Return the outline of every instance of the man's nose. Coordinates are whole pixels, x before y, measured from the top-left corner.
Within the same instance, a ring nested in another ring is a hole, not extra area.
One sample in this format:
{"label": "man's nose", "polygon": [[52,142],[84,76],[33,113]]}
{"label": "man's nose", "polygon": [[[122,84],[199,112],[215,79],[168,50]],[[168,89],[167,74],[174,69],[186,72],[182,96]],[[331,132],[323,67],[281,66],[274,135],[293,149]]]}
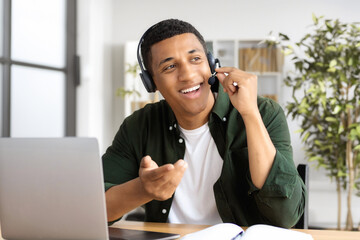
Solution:
{"label": "man's nose", "polygon": [[179,81],[186,81],[193,80],[195,75],[195,72],[191,64],[187,62],[182,64],[179,72]]}

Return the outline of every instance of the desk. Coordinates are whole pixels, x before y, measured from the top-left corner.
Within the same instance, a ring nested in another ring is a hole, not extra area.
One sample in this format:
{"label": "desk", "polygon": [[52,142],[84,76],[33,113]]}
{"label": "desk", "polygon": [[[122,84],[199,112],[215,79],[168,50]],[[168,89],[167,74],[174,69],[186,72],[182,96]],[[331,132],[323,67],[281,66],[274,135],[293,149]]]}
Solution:
{"label": "desk", "polygon": [[[180,234],[181,236],[204,229],[205,228],[210,226],[206,225],[202,225],[180,224],[158,223],[137,222],[131,221],[120,221],[111,226],[116,227],[129,229],[142,230],[152,231],[173,233]],[[360,232],[339,231],[331,230],[302,230],[296,229],[296,231],[304,232],[312,235],[315,240],[360,240]],[[0,231],[0,239],[2,240],[1,235],[1,228]]]}
{"label": "desk", "polygon": [[[181,236],[209,227],[206,225],[202,225],[180,224],[158,223],[137,222],[131,221],[119,221],[112,226],[114,227],[118,227],[122,228],[142,230],[162,232],[166,232],[180,234]],[[314,240],[360,240],[360,232],[341,231],[329,230],[310,230],[296,229],[296,231],[304,232],[312,235]]]}

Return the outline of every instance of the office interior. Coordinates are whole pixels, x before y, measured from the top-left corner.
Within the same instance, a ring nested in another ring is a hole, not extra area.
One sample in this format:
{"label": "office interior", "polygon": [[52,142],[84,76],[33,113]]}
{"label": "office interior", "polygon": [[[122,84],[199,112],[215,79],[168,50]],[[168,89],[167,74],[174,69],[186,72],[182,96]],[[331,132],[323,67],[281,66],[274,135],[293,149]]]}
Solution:
{"label": "office interior", "polygon": [[[4,20],[8,14],[4,10],[11,5],[11,23],[3,22],[1,31],[3,35],[11,32],[11,39],[2,38],[2,66],[9,64],[4,60],[7,56],[11,62],[11,68],[1,70],[4,77],[10,71],[11,80],[2,80],[0,95],[1,106],[0,119],[2,137],[62,137],[67,135],[81,137],[97,137],[101,155],[111,143],[126,114],[125,100],[116,94],[117,89],[125,86],[127,63],[125,59],[127,44],[136,44],[147,27],[161,20],[169,18],[176,18],[190,22],[203,34],[205,40],[218,40],[243,41],[266,38],[271,33],[284,32],[296,42],[309,31],[313,14],[331,19],[339,19],[344,23],[359,22],[360,2],[355,0],[318,0],[314,1],[256,0],[251,1],[239,0],[190,0],[176,1],[154,0],[150,1],[140,0],[62,0],[2,0],[0,3]],[[300,121],[287,118],[293,147],[295,165],[306,162],[310,167],[309,206],[309,226],[316,228],[336,228],[337,220],[337,205],[336,184],[327,177],[324,169],[316,169],[312,163],[307,162],[298,130]],[[67,36],[65,11],[73,11],[73,25],[69,34],[73,39],[73,44],[76,57],[72,71],[77,77],[73,92],[71,101],[66,101],[66,69],[65,45],[64,40]],[[287,102],[291,101],[291,91],[281,82],[278,95],[278,101],[284,109]],[[360,197],[353,194],[353,219],[356,226],[360,223]],[[344,191],[342,198],[342,227],[346,224],[346,195]],[[294,68],[289,60],[285,58],[283,73]],[[26,24],[21,20],[26,18],[36,18]],[[43,96],[35,101],[28,101],[35,96]],[[68,107],[74,112],[69,120]],[[41,79],[55,79],[51,84]],[[36,104],[44,105],[36,111]],[[71,9],[68,8],[70,1],[73,5]],[[134,60],[137,52],[133,52]],[[72,121],[69,128],[68,121]]]}

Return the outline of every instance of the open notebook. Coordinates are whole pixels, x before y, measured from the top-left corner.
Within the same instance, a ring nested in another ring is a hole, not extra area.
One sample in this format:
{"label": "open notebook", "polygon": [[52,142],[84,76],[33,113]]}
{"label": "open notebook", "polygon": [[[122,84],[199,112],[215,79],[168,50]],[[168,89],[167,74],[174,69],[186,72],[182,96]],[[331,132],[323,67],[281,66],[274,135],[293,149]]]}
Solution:
{"label": "open notebook", "polygon": [[[93,240],[109,239],[109,233],[107,224],[103,178],[102,165],[99,153],[97,140],[93,138],[0,138],[0,214],[1,232],[4,239],[64,239]],[[167,239],[175,239],[180,235],[163,233],[151,233],[142,231],[115,229],[110,231],[110,239],[144,239]]]}
{"label": "open notebook", "polygon": [[304,233],[278,227],[260,224],[249,227],[245,231],[240,227],[234,224],[230,223],[222,223],[210,227],[200,231],[185,236],[180,240],[197,240],[201,239],[212,240],[258,240],[262,239],[271,240],[313,240],[312,235]]}

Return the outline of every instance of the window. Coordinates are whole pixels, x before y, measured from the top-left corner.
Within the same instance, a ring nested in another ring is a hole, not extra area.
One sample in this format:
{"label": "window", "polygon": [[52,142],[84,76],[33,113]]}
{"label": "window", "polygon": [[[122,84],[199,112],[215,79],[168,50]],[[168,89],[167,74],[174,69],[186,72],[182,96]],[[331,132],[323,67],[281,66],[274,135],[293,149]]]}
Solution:
{"label": "window", "polygon": [[59,137],[75,135],[75,89],[78,82],[76,48],[76,0],[3,0],[0,5],[3,22],[0,29],[1,56],[0,63],[2,67],[0,95],[1,109],[0,122],[2,126],[1,136],[8,137]]}

